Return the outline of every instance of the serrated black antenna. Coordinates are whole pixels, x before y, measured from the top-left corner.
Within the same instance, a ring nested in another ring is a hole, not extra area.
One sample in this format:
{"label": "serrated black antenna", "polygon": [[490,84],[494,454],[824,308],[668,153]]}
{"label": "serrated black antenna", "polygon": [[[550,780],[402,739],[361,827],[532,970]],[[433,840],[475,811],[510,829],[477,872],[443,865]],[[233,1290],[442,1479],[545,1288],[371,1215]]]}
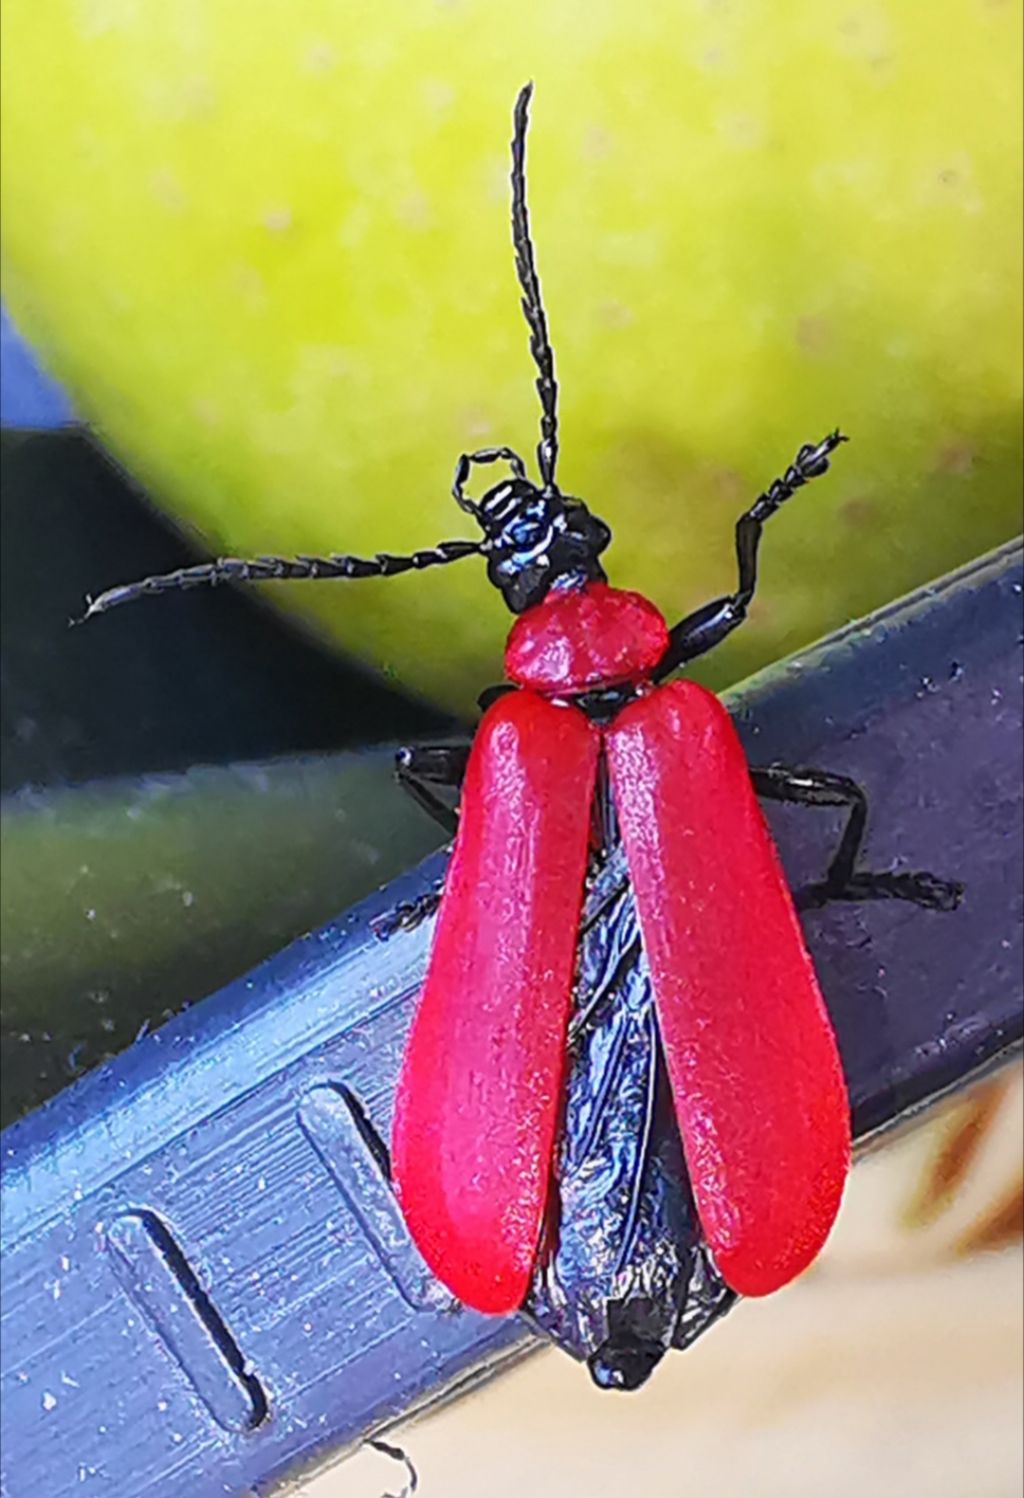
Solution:
{"label": "serrated black antenna", "polygon": [[521,304],[530,332],[530,350],[539,372],[536,385],[541,405],[541,439],[537,451],[538,466],[545,491],[555,491],[555,471],[558,457],[557,386],[554,371],[554,357],[549,338],[531,239],[526,194],[525,164],[526,138],[529,121],[529,104],[533,90],[532,81],[523,87],[517,99],[514,112],[514,134],[512,142],[512,229],[516,268],[523,295]]}
{"label": "serrated black antenna", "polygon": [[114,587],[87,602],[86,612],[77,624],[120,605],[172,591],[227,583],[284,580],[355,579],[392,576],[403,572],[447,564],[482,552],[482,543],[458,540],[440,543],[436,547],[401,556],[381,552],[369,559],[337,554],[288,558],[269,556],[252,559],[224,558]]}

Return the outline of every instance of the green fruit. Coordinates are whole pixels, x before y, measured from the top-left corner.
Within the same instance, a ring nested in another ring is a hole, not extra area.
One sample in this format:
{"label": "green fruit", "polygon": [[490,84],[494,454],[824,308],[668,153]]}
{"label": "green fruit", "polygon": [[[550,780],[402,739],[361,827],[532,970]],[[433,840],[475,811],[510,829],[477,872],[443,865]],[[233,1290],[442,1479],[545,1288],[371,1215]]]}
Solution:
{"label": "green fruit", "polygon": [[217,989],[307,930],[314,929],[437,846],[443,835],[394,785],[392,749],[369,754],[279,759],[271,763],[196,768],[184,773],[112,779],[68,788],[23,791],[0,802],[3,876],[0,889],[4,1002],[0,1117],[5,1124],[80,1072],[130,1043],[136,1033]]}
{"label": "green fruit", "polygon": [[[563,394],[563,483],[614,525],[613,580],[648,591],[672,617],[731,586],[733,519],[805,442],[838,423],[855,438],[830,476],[771,523],[755,620],[722,657],[718,677],[733,676],[993,544],[1016,528],[1020,430],[1020,158],[1008,122],[1020,119],[1020,7],[995,0],[792,0],[784,5],[555,0],[285,4],[198,0],[140,6],[132,0],[10,0],[5,13],[3,157],[5,282],[13,313],[117,455],[213,551],[407,550],[468,531],[447,490],[460,450],[497,440],[532,449],[537,416],[509,249],[507,168],[512,99],[526,77],[537,80],[529,175],[534,228]],[[420,578],[270,589],[268,595],[404,682],[457,705],[498,675],[506,617],[472,560]]]}

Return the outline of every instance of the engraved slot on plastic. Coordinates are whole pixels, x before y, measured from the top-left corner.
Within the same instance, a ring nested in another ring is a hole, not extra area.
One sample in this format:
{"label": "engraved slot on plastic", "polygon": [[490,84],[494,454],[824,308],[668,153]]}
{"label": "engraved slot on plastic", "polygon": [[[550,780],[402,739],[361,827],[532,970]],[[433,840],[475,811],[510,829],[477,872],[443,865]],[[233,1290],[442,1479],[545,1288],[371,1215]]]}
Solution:
{"label": "engraved slot on plastic", "polygon": [[124,1213],[110,1224],[105,1235],[115,1276],[195,1388],[217,1423],[227,1430],[243,1432],[257,1428],[269,1415],[267,1396],[212,1301],[200,1283],[167,1225],[153,1210],[141,1209]]}

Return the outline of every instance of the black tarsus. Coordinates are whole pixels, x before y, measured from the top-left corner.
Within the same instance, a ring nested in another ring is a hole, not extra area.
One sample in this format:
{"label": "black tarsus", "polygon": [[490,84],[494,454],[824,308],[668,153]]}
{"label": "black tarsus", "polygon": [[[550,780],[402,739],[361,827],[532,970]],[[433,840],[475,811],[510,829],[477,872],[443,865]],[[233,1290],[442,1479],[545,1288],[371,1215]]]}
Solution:
{"label": "black tarsus", "polygon": [[443,894],[443,885],[439,883],[436,887],[408,901],[400,902],[385,913],[373,919],[370,924],[374,935],[379,941],[386,942],[400,931],[411,932],[436,913],[440,906]]}
{"label": "black tarsus", "polygon": [[831,901],[905,900],[928,909],[948,912],[958,907],[964,888],[958,882],[942,880],[929,872],[856,871],[856,864],[865,836],[868,807],[866,792],[851,778],[822,770],[775,765],[765,768],[751,768],[751,779],[757,794],[767,799],[806,806],[846,808],[850,812],[838,846],[823,879],[796,892],[796,903],[800,909],[816,909]]}
{"label": "black tarsus", "polygon": [[443,542],[432,548],[401,556],[381,552],[369,559],[346,555],[282,557],[266,556],[253,559],[223,558],[112,588],[87,601],[87,609],[78,624],[117,606],[170,591],[233,582],[254,582],[287,580],[356,579],[393,576],[403,572],[447,564],[481,553],[481,543],[458,540]]}
{"label": "black tarsus", "polygon": [[541,439],[537,451],[537,459],[544,490],[549,493],[555,490],[555,474],[558,455],[557,386],[554,370],[554,357],[549,337],[531,238],[526,197],[525,159],[530,102],[534,86],[531,81],[521,89],[514,108],[514,134],[512,142],[512,230],[516,268],[523,295],[521,304],[530,332],[530,350],[538,370],[536,386],[541,406]]}
{"label": "black tarsus", "polygon": [[738,570],[738,586],[735,592],[713,601],[685,617],[671,630],[669,647],[653,673],[653,679],[658,682],[679,666],[707,652],[722,642],[745,618],[756,588],[758,551],[764,524],[799,488],[828,471],[830,454],[848,438],[836,429],[817,444],[804,444],[783,476],[774,480],[736,523],[736,551]]}

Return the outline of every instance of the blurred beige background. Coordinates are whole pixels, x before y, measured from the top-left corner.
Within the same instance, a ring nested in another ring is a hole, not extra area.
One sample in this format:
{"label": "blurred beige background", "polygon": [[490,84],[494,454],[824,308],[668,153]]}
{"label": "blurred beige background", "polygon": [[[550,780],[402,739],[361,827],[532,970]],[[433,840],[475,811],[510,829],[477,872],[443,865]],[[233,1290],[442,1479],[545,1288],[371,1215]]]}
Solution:
{"label": "blurred beige background", "polygon": [[[858,1164],[839,1224],[823,1259],[800,1282],[767,1301],[745,1303],[686,1354],[668,1357],[641,1394],[621,1397],[594,1390],[583,1370],[555,1351],[542,1351],[462,1400],[387,1433],[411,1455],[419,1474],[418,1498],[537,1498],[576,1493],[591,1498],[685,1495],[696,1498],[1018,1498],[1024,1488],[1022,1394],[1024,1275],[1021,1251],[1023,1074],[1014,1068]],[[301,1498],[377,1498],[402,1490],[402,1468],[367,1449],[302,1483]]]}

